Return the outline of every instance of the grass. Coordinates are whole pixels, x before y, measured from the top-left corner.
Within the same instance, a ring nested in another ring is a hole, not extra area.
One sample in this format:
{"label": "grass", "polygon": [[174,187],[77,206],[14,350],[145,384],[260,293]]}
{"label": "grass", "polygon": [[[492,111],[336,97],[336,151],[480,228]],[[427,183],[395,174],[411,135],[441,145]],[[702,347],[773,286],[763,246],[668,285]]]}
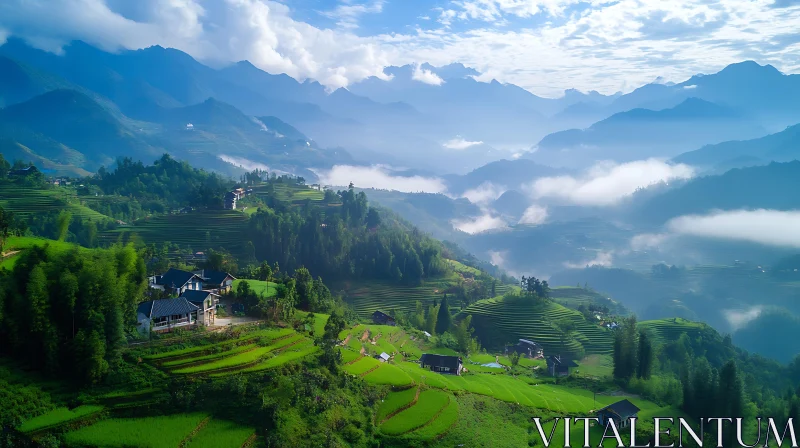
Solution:
{"label": "grass", "polygon": [[[42,247],[47,246],[49,251],[53,253],[59,253],[66,252],[70,250],[89,250],[75,244],[36,237],[9,237],[2,251],[6,252],[19,251],[20,253],[27,249],[34,247]],[[14,266],[18,258],[19,254],[16,254],[0,259],[0,269],[5,268],[11,270]]]}
{"label": "grass", "polygon": [[169,358],[178,357],[197,353],[201,353],[221,348],[225,348],[257,338],[269,338],[276,339],[294,333],[293,329],[283,328],[269,328],[243,334],[240,338],[234,340],[230,340],[214,344],[209,344],[166,351],[158,353],[143,356],[144,359],[151,360],[161,360]]}
{"label": "grass", "polygon": [[304,339],[302,335],[297,334],[287,338],[281,339],[273,344],[263,347],[259,347],[255,349],[224,358],[208,363],[204,363],[199,365],[173,370],[172,373],[177,374],[194,374],[207,372],[245,365],[253,363],[272,351],[279,349],[300,340]]}
{"label": "grass", "polygon": [[249,344],[236,347],[229,350],[202,356],[179,359],[172,361],[165,362],[160,366],[170,368],[177,366],[204,361],[210,361],[228,357],[237,354],[246,352],[257,348],[257,344]]}
{"label": "grass", "polygon": [[174,448],[208,416],[199,413],[140,418],[128,418],[104,420],[94,424],[66,434],[65,439],[67,446],[76,447],[86,446],[116,448],[121,448],[133,446],[144,448]]}
{"label": "grass", "polygon": [[189,441],[186,448],[240,448],[248,438],[254,433],[254,429],[242,426],[229,421],[212,419],[202,430]]}
{"label": "grass", "polygon": [[246,281],[254,292],[260,295],[262,294],[266,297],[271,297],[277,294],[277,284],[273,282],[262,281],[258,280],[246,279],[238,279],[233,282],[232,287],[235,292],[239,284]]}
{"label": "grass", "polygon": [[374,368],[380,366],[381,362],[371,357],[364,357],[352,364],[344,366],[344,369],[346,372],[354,375],[359,375],[369,371]]}
{"label": "grass", "polygon": [[38,416],[26,421],[17,429],[23,433],[35,431],[70,422],[99,412],[105,409],[101,406],[85,405],[74,408],[71,410],[65,407],[56,408],[42,415]]}
{"label": "grass", "polygon": [[[520,412],[519,408],[504,402],[477,395],[467,394],[455,396],[458,408],[458,417],[454,425],[436,442],[430,446],[447,448],[460,446],[474,448],[518,448],[528,446],[529,437],[528,433],[530,413]],[[439,415],[438,419],[429,426],[436,424],[438,420],[446,419],[449,412],[449,407]],[[419,433],[426,434],[427,426],[420,429]],[[416,430],[408,436],[417,435]]]}
{"label": "grass", "polygon": [[382,363],[377,369],[363,376],[366,381],[374,384],[389,385],[397,387],[405,386],[409,386],[413,384],[412,378],[402,370],[395,366],[387,363]]}
{"label": "grass", "polygon": [[441,391],[430,389],[422,392],[414,405],[400,412],[385,422],[380,426],[380,430],[387,435],[400,435],[419,428],[431,420],[443,409],[450,403],[450,395]]}
{"label": "grass", "polygon": [[578,362],[579,366],[578,370],[581,376],[585,376],[605,378],[611,377],[613,374],[613,358],[609,355],[590,355]]}
{"label": "grass", "polygon": [[459,411],[457,402],[452,398],[447,405],[435,419],[424,426],[423,427],[412,432],[411,435],[417,438],[424,439],[431,439],[440,435],[448,431],[457,421],[459,417]]}
{"label": "grass", "polygon": [[376,422],[381,422],[389,416],[411,403],[417,394],[418,388],[413,387],[397,392],[390,392],[382,402],[377,411],[376,418]]}
{"label": "grass", "polygon": [[[238,373],[247,373],[258,372],[274,368],[299,359],[306,357],[319,351],[319,347],[315,346],[309,341],[304,345],[284,351],[273,357],[268,359],[257,365],[238,371]],[[225,376],[236,372],[229,373],[223,373],[212,375],[213,376]]]}

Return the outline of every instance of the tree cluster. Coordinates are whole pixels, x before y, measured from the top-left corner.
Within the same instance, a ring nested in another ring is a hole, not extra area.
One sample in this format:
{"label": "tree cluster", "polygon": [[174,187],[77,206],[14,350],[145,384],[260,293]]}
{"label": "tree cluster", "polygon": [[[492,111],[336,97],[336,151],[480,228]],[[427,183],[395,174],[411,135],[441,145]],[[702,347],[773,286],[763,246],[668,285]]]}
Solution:
{"label": "tree cluster", "polygon": [[652,373],[654,354],[652,342],[649,335],[644,331],[637,331],[637,324],[635,315],[621,320],[619,328],[615,329],[613,352],[614,369],[613,374],[614,378],[620,380],[629,380],[634,377],[641,379],[649,379]]}
{"label": "tree cluster", "polygon": [[112,364],[118,361],[118,350],[125,341],[125,329],[135,322],[135,309],[146,285],[145,267],[143,261],[132,247],[114,247],[108,250],[74,250],[59,252],[46,246],[27,249],[18,259],[12,271],[0,274],[0,335],[4,343],[0,349],[46,372],[60,374],[81,383],[95,383],[101,380]]}

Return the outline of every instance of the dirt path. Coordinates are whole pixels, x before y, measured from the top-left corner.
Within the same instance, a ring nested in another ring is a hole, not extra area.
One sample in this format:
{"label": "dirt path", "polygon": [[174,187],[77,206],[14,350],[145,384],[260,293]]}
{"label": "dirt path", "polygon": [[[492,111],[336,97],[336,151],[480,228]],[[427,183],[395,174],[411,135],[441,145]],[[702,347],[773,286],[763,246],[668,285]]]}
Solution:
{"label": "dirt path", "polygon": [[5,252],[0,255],[0,258],[6,258],[14,255],[20,252],[19,250],[14,250],[16,251],[11,251]]}
{"label": "dirt path", "polygon": [[208,423],[211,419],[211,417],[207,417],[201,421],[194,430],[183,439],[178,446],[178,448],[184,448],[196,434],[200,432]]}

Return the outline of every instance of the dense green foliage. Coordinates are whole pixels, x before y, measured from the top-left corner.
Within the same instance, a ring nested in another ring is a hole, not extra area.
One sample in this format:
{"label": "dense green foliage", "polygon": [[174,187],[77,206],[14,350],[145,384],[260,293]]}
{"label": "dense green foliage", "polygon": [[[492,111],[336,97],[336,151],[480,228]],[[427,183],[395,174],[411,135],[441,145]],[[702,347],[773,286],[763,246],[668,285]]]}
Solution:
{"label": "dense green foliage", "polygon": [[20,256],[12,271],[0,274],[0,333],[5,342],[1,350],[46,371],[84,383],[98,382],[118,358],[118,350],[125,339],[124,333],[127,323],[135,319],[134,311],[145,286],[145,271],[143,262],[132,247],[115,247],[109,250],[83,251],[76,249],[66,252],[54,251],[45,246],[28,249]]}

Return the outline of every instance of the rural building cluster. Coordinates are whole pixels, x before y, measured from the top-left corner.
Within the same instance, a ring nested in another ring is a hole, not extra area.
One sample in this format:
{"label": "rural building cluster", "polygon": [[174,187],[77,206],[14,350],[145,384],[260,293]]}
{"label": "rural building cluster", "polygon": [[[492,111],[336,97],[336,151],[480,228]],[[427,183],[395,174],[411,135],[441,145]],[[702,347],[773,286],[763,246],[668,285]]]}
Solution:
{"label": "rural building cluster", "polygon": [[216,311],[221,295],[230,291],[235,278],[230,273],[207,270],[202,270],[190,272],[172,268],[163,274],[150,277],[149,282],[150,288],[162,291],[166,294],[174,297],[146,301],[139,304],[137,310],[137,316],[139,331],[145,333],[149,331],[166,332],[176,328],[191,327],[198,325],[210,326],[215,324],[216,316]]}

